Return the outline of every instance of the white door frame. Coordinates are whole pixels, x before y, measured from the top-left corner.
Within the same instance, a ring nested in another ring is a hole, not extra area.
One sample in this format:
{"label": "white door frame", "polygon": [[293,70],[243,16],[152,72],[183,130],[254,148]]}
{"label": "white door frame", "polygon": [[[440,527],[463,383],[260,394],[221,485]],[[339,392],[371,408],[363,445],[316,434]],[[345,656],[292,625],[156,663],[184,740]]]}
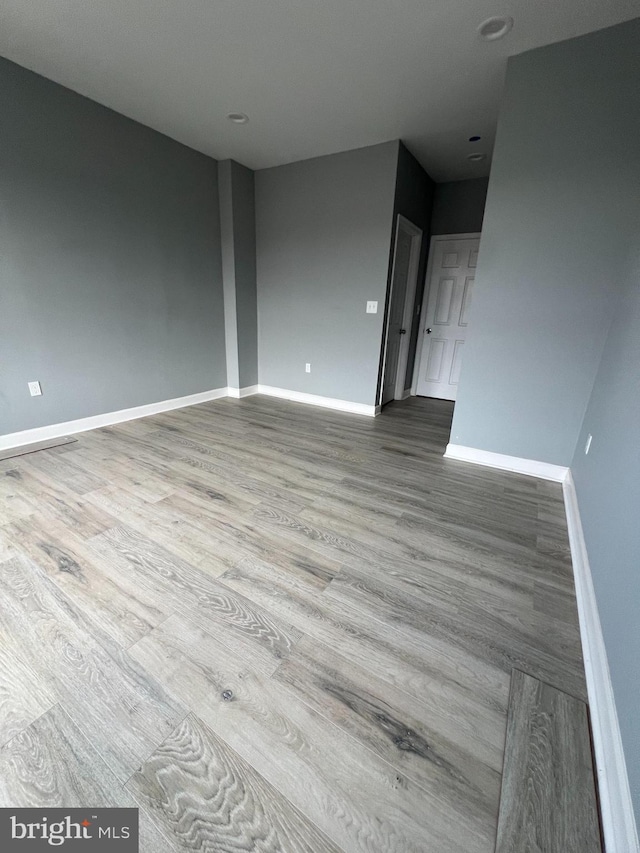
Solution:
{"label": "white door frame", "polygon": [[404,231],[412,237],[403,315],[403,328],[407,329],[407,334],[403,335],[400,344],[394,390],[394,400],[404,399],[404,386],[406,375],[412,327],[413,313],[420,259],[423,231],[402,215],[398,213],[394,236],[394,255],[390,281],[390,287],[384,339],[384,353],[380,391],[379,403],[381,403],[384,386],[391,311],[391,305],[393,297],[393,283],[395,279],[396,252],[398,241],[398,234],[401,224]]}
{"label": "white door frame", "polygon": [[459,239],[477,239],[481,238],[481,232],[472,232],[468,233],[452,234],[433,235],[430,240],[430,244],[421,310],[420,319],[420,324],[416,348],[411,391],[411,396],[416,396],[419,373],[419,368],[424,342],[424,328],[426,321],[430,282],[436,243],[440,241]]}

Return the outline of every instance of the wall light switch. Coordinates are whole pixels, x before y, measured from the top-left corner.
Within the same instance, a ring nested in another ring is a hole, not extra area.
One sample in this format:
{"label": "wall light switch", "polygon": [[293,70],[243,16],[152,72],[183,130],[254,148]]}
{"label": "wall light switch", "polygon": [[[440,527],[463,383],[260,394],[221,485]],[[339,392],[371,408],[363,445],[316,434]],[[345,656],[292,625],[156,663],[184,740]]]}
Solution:
{"label": "wall light switch", "polygon": [[585,445],[585,455],[589,453],[590,448],[592,441],[592,436],[593,435],[589,434]]}
{"label": "wall light switch", "polygon": [[367,301],[366,309],[366,313],[370,313],[374,314],[377,313],[378,307],[378,302],[376,301]]}
{"label": "wall light switch", "polygon": [[311,367],[310,363],[306,363],[305,366],[305,371],[306,373],[310,373],[311,371]]}
{"label": "wall light switch", "polygon": [[39,381],[28,382],[28,385],[31,396],[38,396],[42,395],[42,390]]}

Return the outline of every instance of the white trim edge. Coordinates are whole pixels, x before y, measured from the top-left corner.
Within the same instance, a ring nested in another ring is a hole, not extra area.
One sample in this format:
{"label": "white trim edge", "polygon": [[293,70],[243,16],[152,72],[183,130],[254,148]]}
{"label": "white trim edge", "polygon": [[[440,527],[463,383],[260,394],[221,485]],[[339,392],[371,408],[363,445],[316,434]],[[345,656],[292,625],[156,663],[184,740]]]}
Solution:
{"label": "white trim edge", "polygon": [[216,389],[172,399],[70,421],[7,434],[0,436],[0,451],[103,427],[175,409],[189,406],[214,400],[228,396],[228,389],[224,387]]}
{"label": "white trim edge", "polygon": [[224,387],[181,397],[121,410],[100,414],[66,422],[0,435],[0,450],[7,450],[107,426],[163,412],[207,402],[226,397],[242,398],[257,394],[263,394],[289,400],[372,417],[380,413],[381,407],[308,394],[269,386],[255,385],[242,388]]}
{"label": "white trim edge", "polygon": [[605,845],[607,853],[638,853],[640,849],[614,696],[606,652],[592,579],[574,482],[570,470],[563,484],[564,498],[572,560],[588,694]]}
{"label": "white trim edge", "polygon": [[227,387],[228,396],[230,397],[239,399],[259,393],[259,388],[258,384],[241,388]]}
{"label": "white trim edge", "polygon": [[257,393],[297,402],[373,417],[379,414],[380,408],[379,406],[365,404],[321,396],[259,384],[257,388]]}
{"label": "white trim edge", "polygon": [[482,465],[503,470],[554,481],[563,482],[570,470],[566,467],[524,458],[511,456],[450,443],[447,447],[444,456],[453,459]]}

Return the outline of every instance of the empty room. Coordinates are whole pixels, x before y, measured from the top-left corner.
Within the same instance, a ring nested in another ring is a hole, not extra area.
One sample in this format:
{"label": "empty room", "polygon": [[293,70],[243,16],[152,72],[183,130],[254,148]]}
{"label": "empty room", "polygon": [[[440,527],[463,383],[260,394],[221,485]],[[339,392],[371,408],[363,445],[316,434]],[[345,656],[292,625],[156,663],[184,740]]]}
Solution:
{"label": "empty room", "polygon": [[640,853],[640,96],[640,10],[636,0],[448,0],[444,2],[150,0],[3,0],[0,31],[0,849],[185,853]]}

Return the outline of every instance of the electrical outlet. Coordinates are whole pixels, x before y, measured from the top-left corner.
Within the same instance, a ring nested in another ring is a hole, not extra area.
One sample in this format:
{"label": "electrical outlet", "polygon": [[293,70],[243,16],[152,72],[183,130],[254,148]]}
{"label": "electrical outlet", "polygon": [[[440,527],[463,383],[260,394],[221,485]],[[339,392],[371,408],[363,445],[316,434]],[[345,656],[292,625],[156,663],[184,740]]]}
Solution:
{"label": "electrical outlet", "polygon": [[310,373],[311,371],[311,365],[310,363],[306,363],[305,366],[305,371],[306,373]]}
{"label": "electrical outlet", "polygon": [[370,313],[374,314],[377,313],[378,307],[378,302],[376,301],[367,301],[366,306],[366,313]]}
{"label": "electrical outlet", "polygon": [[39,381],[33,381],[28,383],[28,386],[31,396],[42,396],[42,390]]}
{"label": "electrical outlet", "polygon": [[585,445],[585,455],[589,453],[590,448],[592,441],[592,436],[593,435],[589,434]]}

